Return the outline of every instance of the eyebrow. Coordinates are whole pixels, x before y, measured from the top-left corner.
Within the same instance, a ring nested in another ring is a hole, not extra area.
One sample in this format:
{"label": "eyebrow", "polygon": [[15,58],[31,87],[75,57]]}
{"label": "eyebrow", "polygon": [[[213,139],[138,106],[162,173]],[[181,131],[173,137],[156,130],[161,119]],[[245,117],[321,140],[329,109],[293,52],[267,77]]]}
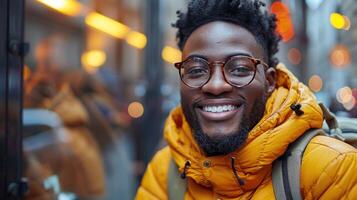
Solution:
{"label": "eyebrow", "polygon": [[[229,55],[225,57],[225,61],[226,60],[232,57],[237,56],[243,56],[254,57],[251,54],[243,52],[238,52],[230,54]],[[193,54],[184,59],[186,60],[192,58],[198,58],[196,57],[204,59],[208,61],[209,60],[207,56],[205,56],[197,54]]]}

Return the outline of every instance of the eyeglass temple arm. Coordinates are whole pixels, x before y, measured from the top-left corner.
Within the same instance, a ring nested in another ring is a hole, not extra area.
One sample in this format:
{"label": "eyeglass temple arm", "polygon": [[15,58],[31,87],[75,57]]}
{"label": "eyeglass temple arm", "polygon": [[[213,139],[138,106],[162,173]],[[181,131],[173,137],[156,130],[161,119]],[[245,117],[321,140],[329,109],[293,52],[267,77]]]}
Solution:
{"label": "eyeglass temple arm", "polygon": [[269,65],[262,61],[258,59],[253,60],[255,61],[256,65],[261,64],[265,67],[265,70],[269,68]]}
{"label": "eyeglass temple arm", "polygon": [[182,63],[178,62],[180,63],[174,63],[175,69],[176,67],[179,71],[182,65]]}

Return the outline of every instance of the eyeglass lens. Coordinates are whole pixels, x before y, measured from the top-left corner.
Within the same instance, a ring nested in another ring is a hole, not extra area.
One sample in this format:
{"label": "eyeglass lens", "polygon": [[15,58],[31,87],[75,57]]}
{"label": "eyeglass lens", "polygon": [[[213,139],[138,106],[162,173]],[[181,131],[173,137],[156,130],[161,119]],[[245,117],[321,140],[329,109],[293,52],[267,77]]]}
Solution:
{"label": "eyeglass lens", "polygon": [[[223,71],[225,77],[227,81],[231,84],[239,87],[244,86],[250,83],[254,77],[255,73],[255,69],[256,67],[253,59],[248,57],[242,56],[235,56],[230,59],[224,64]],[[211,74],[211,68],[206,60],[199,58],[193,58],[183,62],[181,68],[180,73],[182,81],[187,85],[191,87],[200,87],[207,83],[210,78]]]}

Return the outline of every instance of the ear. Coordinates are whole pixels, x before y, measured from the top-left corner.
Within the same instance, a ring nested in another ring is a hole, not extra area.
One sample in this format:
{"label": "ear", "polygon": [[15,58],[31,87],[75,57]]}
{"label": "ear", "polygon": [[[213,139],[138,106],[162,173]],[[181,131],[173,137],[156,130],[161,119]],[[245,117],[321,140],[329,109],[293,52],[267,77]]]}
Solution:
{"label": "ear", "polygon": [[273,92],[275,90],[276,80],[276,69],[272,67],[270,67],[266,70],[265,74],[266,78],[267,91],[269,95],[270,96]]}

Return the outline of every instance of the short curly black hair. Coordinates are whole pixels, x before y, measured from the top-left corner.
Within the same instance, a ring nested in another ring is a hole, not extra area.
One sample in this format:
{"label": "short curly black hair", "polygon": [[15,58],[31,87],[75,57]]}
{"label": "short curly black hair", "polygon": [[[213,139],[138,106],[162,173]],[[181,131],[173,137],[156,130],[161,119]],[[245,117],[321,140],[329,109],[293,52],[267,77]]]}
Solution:
{"label": "short curly black hair", "polygon": [[177,35],[178,45],[182,51],[186,41],[193,31],[202,25],[214,21],[228,21],[239,25],[245,28],[254,35],[258,43],[262,46],[266,53],[268,65],[275,68],[279,61],[274,56],[278,51],[278,45],[281,38],[276,32],[276,18],[274,14],[270,14],[266,11],[260,9],[266,5],[259,0],[189,0],[187,14],[177,10],[178,19],[172,26],[178,29]]}

